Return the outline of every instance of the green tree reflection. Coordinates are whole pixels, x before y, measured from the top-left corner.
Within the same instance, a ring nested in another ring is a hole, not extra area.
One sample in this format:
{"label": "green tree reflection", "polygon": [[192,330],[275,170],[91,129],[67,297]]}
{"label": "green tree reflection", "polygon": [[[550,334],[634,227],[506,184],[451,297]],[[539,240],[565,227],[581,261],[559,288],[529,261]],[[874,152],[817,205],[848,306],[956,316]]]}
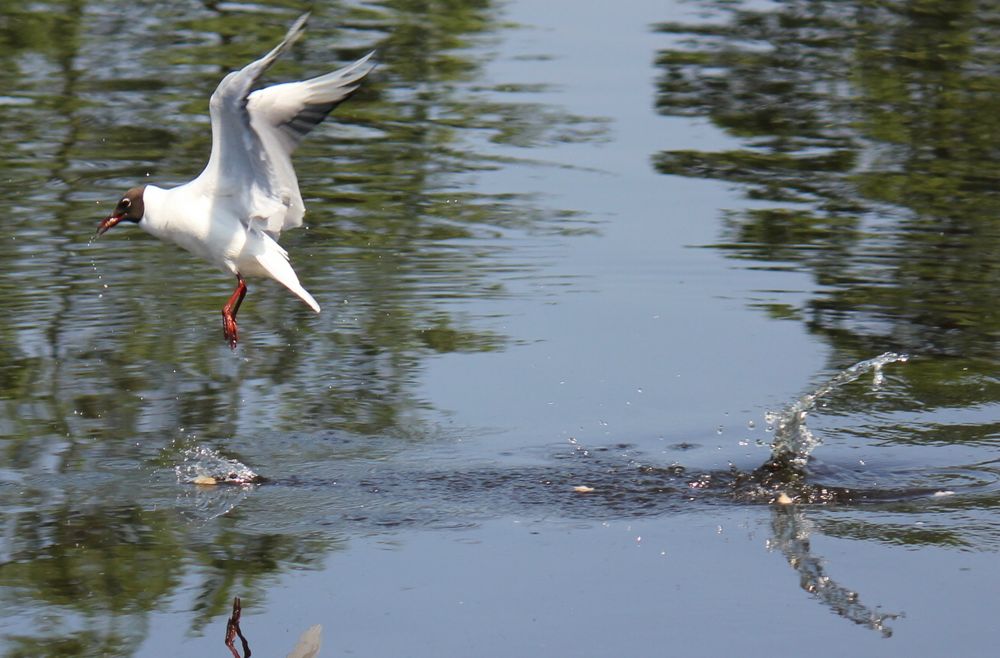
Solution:
{"label": "green tree reflection", "polygon": [[[378,47],[381,66],[363,91],[337,112],[337,126],[317,133],[298,151],[296,163],[307,205],[309,229],[290,233],[286,240],[301,278],[326,308],[316,319],[275,287],[255,286],[245,308],[244,350],[234,357],[220,342],[217,314],[230,282],[203,264],[134,232],[93,246],[86,243],[107,202],[145,175],[166,185],[195,175],[208,155],[207,98],[223,74],[257,56],[279,37],[296,12],[278,6],[175,2],[129,4],[59,0],[26,4],[0,0],[0,75],[7,95],[0,98],[0,194],[7,230],[0,239],[0,452],[0,519],[6,532],[0,553],[1,605],[20,621],[6,643],[8,655],[124,655],[141,643],[150,612],[165,604],[182,580],[198,588],[196,626],[227,612],[236,585],[242,596],[262,598],[267,578],[294,565],[314,566],[340,539],[312,528],[269,530],[260,524],[289,513],[277,510],[262,521],[233,513],[193,525],[176,509],[177,486],[156,479],[195,440],[252,446],[290,433],[424,439],[414,385],[427,356],[451,352],[500,350],[507,338],[472,326],[461,302],[505,295],[502,272],[530,273],[533,265],[507,255],[501,236],[508,231],[559,231],[577,228],[572,212],[544,208],[526,195],[476,192],[473,178],[505,164],[493,144],[520,145],[593,138],[603,124],[536,104],[514,83],[509,89],[476,87],[486,43],[502,28],[498,8],[489,1],[395,1],[366,5],[337,4],[313,15],[307,39],[274,69],[275,80],[315,74]],[[358,441],[352,454],[375,457],[380,449]],[[320,459],[338,459],[330,444],[319,443]]]}
{"label": "green tree reflection", "polygon": [[991,2],[933,0],[876,2],[799,0],[755,10],[742,3],[715,3],[723,22],[709,25],[662,24],[656,29],[679,38],[682,45],[659,52],[658,110],[666,115],[705,117],[741,142],[741,147],[724,151],[665,151],[655,156],[654,166],[666,174],[718,179],[739,184],[756,203],[727,215],[721,247],[737,258],[788,264],[813,273],[820,288],[801,310],[777,303],[770,307],[777,317],[797,317],[832,342],[842,363],[891,349],[978,359],[985,373],[995,361],[1000,325],[996,291],[1000,286],[1000,173],[997,169],[1000,117],[994,110],[999,98],[1000,10]]}

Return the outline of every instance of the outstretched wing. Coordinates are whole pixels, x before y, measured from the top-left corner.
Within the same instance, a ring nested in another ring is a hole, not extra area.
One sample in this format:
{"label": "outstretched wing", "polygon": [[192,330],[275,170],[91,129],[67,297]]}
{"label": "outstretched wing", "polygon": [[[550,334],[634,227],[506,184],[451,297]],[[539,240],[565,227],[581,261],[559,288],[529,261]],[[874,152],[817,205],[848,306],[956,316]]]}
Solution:
{"label": "outstretched wing", "polygon": [[213,140],[211,154],[205,169],[192,183],[238,212],[243,220],[265,230],[276,237],[283,229],[301,225],[304,208],[290,157],[293,150],[304,135],[357,88],[357,84],[374,66],[367,63],[372,54],[339,71],[305,81],[277,85],[250,93],[265,70],[303,34],[308,13],[297,19],[281,42],[263,57],[224,78],[211,97],[210,108]]}
{"label": "outstretched wing", "polygon": [[280,222],[274,221],[268,223],[266,230],[274,232],[301,225],[304,208],[290,156],[302,139],[338,105],[349,97],[358,89],[360,82],[374,67],[370,62],[373,52],[349,65],[332,73],[303,81],[280,84],[255,91],[248,96],[247,105],[251,125],[262,145],[272,170],[275,187],[289,194],[288,210]]}

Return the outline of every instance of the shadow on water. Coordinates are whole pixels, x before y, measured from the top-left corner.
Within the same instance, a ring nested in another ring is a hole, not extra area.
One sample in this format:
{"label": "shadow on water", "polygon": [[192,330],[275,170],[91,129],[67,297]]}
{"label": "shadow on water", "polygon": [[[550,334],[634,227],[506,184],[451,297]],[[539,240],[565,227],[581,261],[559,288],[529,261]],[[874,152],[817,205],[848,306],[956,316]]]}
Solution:
{"label": "shadow on water", "polygon": [[[873,393],[884,385],[884,367],[909,360],[909,356],[887,353],[849,367],[781,411],[766,414],[773,435],[769,458],[759,467],[743,470],[734,466],[722,471],[700,471],[675,463],[659,465],[626,443],[613,446],[584,446],[571,439],[570,448],[544,454],[542,464],[516,467],[450,468],[439,470],[399,463],[390,458],[373,460],[371,469],[357,469],[344,462],[336,473],[305,472],[291,477],[259,473],[204,446],[187,450],[184,462],[175,469],[178,482],[188,484],[280,487],[332,487],[381,500],[379,504],[345,503],[345,507],[367,511],[345,515],[347,521],[373,523],[382,527],[447,524],[447,518],[489,518],[541,508],[567,518],[587,518],[643,516],[687,509],[688,502],[821,505],[911,502],[917,500],[995,496],[998,491],[998,473],[994,462],[938,470],[925,468],[873,469],[858,465],[853,473],[850,468],[817,460],[812,453],[823,442],[807,427],[807,416],[860,378],[871,375]],[[224,500],[229,487],[211,487],[200,490]],[[233,508],[227,501],[219,507],[223,512]],[[217,510],[208,510],[208,519],[219,514]],[[350,447],[347,439],[338,448]]]}

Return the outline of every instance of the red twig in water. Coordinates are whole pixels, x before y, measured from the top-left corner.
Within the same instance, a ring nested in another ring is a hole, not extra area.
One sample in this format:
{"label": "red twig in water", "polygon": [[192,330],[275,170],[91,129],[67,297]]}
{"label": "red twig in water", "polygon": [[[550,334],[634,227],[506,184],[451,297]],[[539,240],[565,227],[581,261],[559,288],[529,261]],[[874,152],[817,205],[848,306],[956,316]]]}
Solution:
{"label": "red twig in water", "polygon": [[[227,623],[225,641],[226,646],[229,648],[235,658],[250,658],[251,652],[248,642],[242,633],[239,624],[241,613],[241,602],[239,597],[235,597],[233,604],[233,612]],[[241,641],[244,654],[245,655],[241,657],[236,648],[234,640],[237,635]]]}

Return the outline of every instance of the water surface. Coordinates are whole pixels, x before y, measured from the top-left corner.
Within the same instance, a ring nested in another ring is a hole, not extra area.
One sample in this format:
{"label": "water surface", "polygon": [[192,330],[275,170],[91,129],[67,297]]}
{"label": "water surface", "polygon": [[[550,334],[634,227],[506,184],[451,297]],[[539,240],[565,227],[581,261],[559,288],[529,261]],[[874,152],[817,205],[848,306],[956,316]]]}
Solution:
{"label": "water surface", "polygon": [[[233,596],[243,599],[242,626],[256,655],[285,655],[306,627],[323,624],[323,655],[762,655],[778,646],[809,655],[979,655],[994,648],[1000,423],[997,311],[1000,234],[996,209],[997,12],[990,3],[638,2],[605,7],[566,2],[350,3],[315,8],[307,36],[268,74],[274,82],[321,73],[377,47],[380,66],[365,87],[307,140],[296,155],[308,226],[281,237],[303,282],[324,308],[318,317],[276,284],[251,281],[235,353],[223,342],[218,312],[233,287],[230,277],[127,226],[91,242],[95,226],[125,189],[137,183],[177,184],[199,173],[210,147],[206,100],[220,78],[271,47],[302,8],[278,4],[158,3],[154,9],[97,2],[44,2],[0,11],[2,67],[0,193],[6,219],[0,235],[0,609],[0,650],[5,655],[230,655],[222,642]],[[195,486],[191,479],[207,473],[253,483]]]}

